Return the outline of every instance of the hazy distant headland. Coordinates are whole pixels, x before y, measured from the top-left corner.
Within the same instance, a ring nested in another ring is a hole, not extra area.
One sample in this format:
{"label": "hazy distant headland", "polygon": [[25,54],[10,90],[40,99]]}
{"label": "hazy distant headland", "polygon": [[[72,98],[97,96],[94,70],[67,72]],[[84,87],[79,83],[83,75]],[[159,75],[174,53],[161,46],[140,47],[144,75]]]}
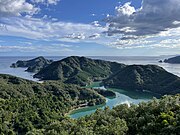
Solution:
{"label": "hazy distant headland", "polygon": [[176,57],[172,57],[164,60],[160,60],[159,62],[163,62],[173,64],[180,64],[180,56],[174,56]]}

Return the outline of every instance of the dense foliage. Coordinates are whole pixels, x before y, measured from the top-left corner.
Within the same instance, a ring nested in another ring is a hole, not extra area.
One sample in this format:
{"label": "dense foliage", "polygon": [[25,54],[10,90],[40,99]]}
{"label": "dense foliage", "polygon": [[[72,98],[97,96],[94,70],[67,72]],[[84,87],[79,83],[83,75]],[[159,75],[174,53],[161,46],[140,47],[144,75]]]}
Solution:
{"label": "dense foliage", "polygon": [[68,57],[59,61],[54,62],[42,70],[33,77],[39,78],[43,80],[60,80],[66,83],[78,84],[79,85],[84,86],[90,83],[91,82],[101,80],[108,77],[110,75],[114,73],[118,70],[119,70],[126,66],[124,64],[120,64],[113,62],[109,62],[101,60],[93,60],[89,58],[74,56],[70,56],[72,57]]}
{"label": "dense foliage", "polygon": [[110,90],[97,89],[93,89],[101,95],[105,97],[116,97],[116,93],[114,91]]}
{"label": "dense foliage", "polygon": [[136,134],[143,135],[178,135],[180,130],[180,95],[175,95],[177,96],[167,96],[161,97],[163,98],[159,100],[157,99],[153,99],[153,100],[146,103],[143,102],[138,105],[132,105],[129,108],[127,104],[120,105],[116,107],[111,110],[109,108],[105,108],[105,110],[98,110],[93,114],[91,116],[87,116],[84,118],[79,119],[76,121],[84,121],[84,125],[90,123],[94,122],[93,129],[92,133],[93,131],[97,134],[108,134],[119,135],[123,134],[136,135]]}
{"label": "dense foliage", "polygon": [[[98,109],[95,113],[88,116],[77,119],[72,119],[62,115],[66,110],[69,105],[69,101],[63,102],[57,97],[46,96],[27,98],[13,99],[1,99],[0,102],[1,109],[0,118],[0,134],[9,135],[17,134],[22,135],[74,135],[123,135],[127,134],[132,135],[140,134],[149,135],[155,134],[162,135],[175,135],[179,134],[180,128],[180,94],[175,96],[165,96],[161,99],[154,99],[146,103],[141,103],[138,105],[132,105],[129,107],[125,104],[117,106],[111,110],[107,106],[104,110]],[[67,107],[62,107],[62,104],[66,106]]]}
{"label": "dense foliage", "polygon": [[43,68],[44,68],[48,65],[52,63],[52,60],[48,60],[41,56],[30,60],[24,61],[20,60],[15,63],[14,63],[10,66],[13,68],[23,67],[27,67],[27,70],[25,71],[30,72],[38,72]]}
{"label": "dense foliage", "polygon": [[144,91],[144,90],[164,95],[165,94],[173,94],[180,93],[180,79],[179,77],[168,72],[164,69],[158,66],[154,65],[131,65],[124,68],[115,74],[111,76],[103,81],[103,84],[108,87],[119,88],[127,90],[138,91]]}
{"label": "dense foliage", "polygon": [[65,114],[70,110],[77,107],[84,106],[93,105],[97,105],[105,103],[105,98],[100,95],[92,89],[88,89],[79,87],[75,85],[71,85],[65,84],[58,82],[45,82],[42,84],[37,83],[12,76],[8,75],[0,75],[0,134],[5,134],[5,135],[13,133],[24,134],[33,129],[43,129],[47,125],[55,121],[60,121],[65,118]]}

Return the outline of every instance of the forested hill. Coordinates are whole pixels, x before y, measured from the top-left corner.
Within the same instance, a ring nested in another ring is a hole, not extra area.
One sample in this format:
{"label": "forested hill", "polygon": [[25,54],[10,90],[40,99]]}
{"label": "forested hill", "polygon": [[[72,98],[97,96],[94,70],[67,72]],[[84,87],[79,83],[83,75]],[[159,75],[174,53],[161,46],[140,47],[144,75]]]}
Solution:
{"label": "forested hill", "polygon": [[7,135],[12,133],[16,133],[22,135],[26,134],[25,133],[34,129],[42,129],[49,124],[54,121],[59,121],[64,118],[64,115],[74,108],[82,106],[88,106],[97,105],[105,103],[105,98],[92,89],[81,88],[81,87],[74,85],[64,84],[60,82],[53,82],[51,81],[41,84],[16,77],[8,75],[4,75],[0,74],[0,130],[0,134],[4,134]]}
{"label": "forested hill", "polygon": [[112,87],[117,88],[134,91],[149,91],[154,93],[163,94],[161,95],[170,94],[175,94],[180,93],[180,79],[179,77],[168,72],[164,69],[158,66],[154,65],[131,65],[124,68],[115,74],[114,74],[108,78],[103,81],[103,84],[108,87]]}
{"label": "forested hill", "polygon": [[110,62],[102,60],[95,60],[88,58],[85,57],[71,56],[72,57],[68,57],[59,61],[54,62],[48,66],[42,69],[41,71],[34,75],[35,78],[39,78],[43,80],[60,80],[66,83],[78,84],[79,85],[84,86],[94,81],[98,81],[106,78],[112,74],[116,73],[118,69],[119,70],[120,70],[125,67],[125,65],[114,62]]}

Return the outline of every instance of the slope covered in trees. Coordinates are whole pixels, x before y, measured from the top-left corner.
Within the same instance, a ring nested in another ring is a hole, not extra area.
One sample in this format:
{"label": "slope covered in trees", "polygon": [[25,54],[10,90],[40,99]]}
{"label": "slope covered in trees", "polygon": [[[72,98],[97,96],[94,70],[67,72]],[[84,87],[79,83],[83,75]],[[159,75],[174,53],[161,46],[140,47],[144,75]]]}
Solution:
{"label": "slope covered in trees", "polygon": [[[161,99],[154,99],[146,103],[141,103],[138,105],[131,105],[129,108],[126,104],[117,106],[111,110],[107,107],[104,110],[98,109],[95,113],[88,116],[77,119],[72,119],[65,116],[64,113],[67,112],[68,108],[74,104],[72,99],[74,94],[69,94],[68,87],[64,94],[53,88],[51,92],[43,93],[41,91],[41,96],[38,94],[34,96],[22,98],[8,98],[10,99],[2,98],[0,100],[0,105],[1,109],[0,114],[0,134],[9,135],[9,134],[28,135],[90,135],[102,135],[106,134],[111,135],[123,135],[127,134],[131,135],[142,134],[150,135],[154,134],[163,135],[175,135],[179,134],[180,126],[180,95],[172,96],[165,96]],[[55,85],[54,83],[50,82],[47,86],[51,87]],[[60,96],[54,96],[56,95],[62,95]]]}
{"label": "slope covered in trees", "polygon": [[79,87],[80,86],[64,84],[60,82],[53,82],[51,81],[41,84],[19,78],[13,76],[7,75],[2,75],[1,73],[0,78],[0,134],[6,134],[4,135],[10,134],[12,130],[19,134],[24,134],[30,130],[35,129],[40,129],[45,128],[45,126],[52,122],[56,120],[61,120],[68,111],[72,109],[80,106],[97,105],[105,103],[105,98],[92,89],[88,89]]}
{"label": "slope covered in trees", "polygon": [[158,66],[154,65],[131,65],[124,68],[115,74],[114,74],[108,78],[103,81],[103,84],[108,87],[118,88],[127,90],[138,91],[149,91],[154,93],[163,94],[161,95],[168,94],[173,94],[180,93],[180,79],[179,77],[168,72],[164,69]]}
{"label": "slope covered in trees", "polygon": [[66,83],[77,84],[83,86],[84,86],[94,81],[98,81],[106,78],[110,75],[115,73],[119,70],[125,67],[125,65],[114,62],[110,62],[101,60],[95,60],[88,58],[84,57],[72,56],[59,61],[54,62],[48,66],[42,69],[42,70],[33,76],[36,78],[38,78],[44,80],[61,80],[61,81]]}

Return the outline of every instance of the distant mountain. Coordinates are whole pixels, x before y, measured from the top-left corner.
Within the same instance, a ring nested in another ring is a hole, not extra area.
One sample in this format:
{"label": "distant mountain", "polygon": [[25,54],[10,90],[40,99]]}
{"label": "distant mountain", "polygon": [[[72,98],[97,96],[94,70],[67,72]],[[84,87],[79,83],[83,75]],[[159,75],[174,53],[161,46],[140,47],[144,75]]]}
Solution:
{"label": "distant mountain", "polygon": [[165,63],[178,64],[180,64],[180,56],[175,56],[177,57],[174,57],[167,59],[164,60]]}
{"label": "distant mountain", "polygon": [[102,80],[110,76],[110,75],[115,73],[125,67],[125,65],[114,62],[110,62],[102,60],[95,60],[88,58],[84,57],[73,56],[69,57],[68,57],[59,61],[54,62],[49,65],[41,70],[41,71],[34,75],[35,78],[38,78],[42,80],[61,80],[62,82],[76,84],[83,86],[84,86],[90,83],[90,82]]}
{"label": "distant mountain", "polygon": [[35,58],[31,60],[23,61],[20,60],[15,63],[14,63],[10,66],[13,68],[23,67],[27,67],[27,71],[26,69],[27,72],[32,72],[36,73],[38,72],[43,68],[52,63],[52,60],[48,60],[41,56],[36,58]]}
{"label": "distant mountain", "polygon": [[179,77],[168,72],[162,68],[158,66],[154,65],[131,65],[124,68],[115,74],[104,80],[103,83],[106,87],[111,87],[123,89],[128,90],[145,91],[149,91],[154,93],[165,94],[173,94],[180,93],[180,79]]}

